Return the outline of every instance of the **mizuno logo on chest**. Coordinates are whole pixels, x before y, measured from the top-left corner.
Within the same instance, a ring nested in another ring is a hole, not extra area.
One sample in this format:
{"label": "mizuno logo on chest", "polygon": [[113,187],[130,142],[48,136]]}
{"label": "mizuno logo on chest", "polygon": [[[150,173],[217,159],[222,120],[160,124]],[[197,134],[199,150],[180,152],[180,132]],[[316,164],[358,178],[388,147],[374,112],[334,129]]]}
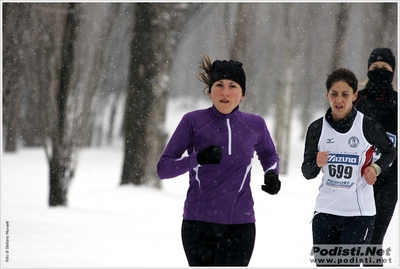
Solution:
{"label": "mizuno logo on chest", "polygon": [[357,165],[359,162],[359,156],[357,155],[339,154],[330,154],[328,158],[328,163],[340,163],[344,164]]}

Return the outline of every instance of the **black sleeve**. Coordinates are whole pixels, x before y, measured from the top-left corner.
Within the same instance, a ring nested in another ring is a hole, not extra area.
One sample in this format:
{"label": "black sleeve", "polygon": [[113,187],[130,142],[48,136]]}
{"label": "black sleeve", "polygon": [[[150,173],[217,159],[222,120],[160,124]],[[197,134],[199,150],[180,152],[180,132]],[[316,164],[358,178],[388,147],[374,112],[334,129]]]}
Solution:
{"label": "black sleeve", "polygon": [[375,163],[380,166],[383,171],[394,161],[397,155],[397,150],[394,146],[383,128],[378,122],[371,118],[364,116],[363,129],[364,135],[368,142],[373,145],[376,150],[381,153],[381,157]]}
{"label": "black sleeve", "polygon": [[321,168],[317,166],[316,162],[316,158],[318,151],[318,143],[321,135],[322,127],[322,117],[312,123],[308,128],[306,136],[302,167],[301,167],[303,175],[306,179],[312,179],[316,177],[320,172]]}

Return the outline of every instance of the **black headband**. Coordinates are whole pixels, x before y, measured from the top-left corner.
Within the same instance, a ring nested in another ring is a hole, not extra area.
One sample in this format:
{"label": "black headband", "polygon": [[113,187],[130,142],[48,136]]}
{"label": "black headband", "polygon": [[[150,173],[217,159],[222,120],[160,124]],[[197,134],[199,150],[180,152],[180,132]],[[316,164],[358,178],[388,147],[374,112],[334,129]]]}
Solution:
{"label": "black headband", "polygon": [[212,67],[210,78],[210,83],[209,88],[211,89],[212,85],[217,81],[223,79],[228,79],[234,81],[240,85],[242,89],[243,95],[245,95],[246,87],[245,88],[246,82],[246,78],[245,73],[242,67],[243,64],[241,62],[230,60],[231,61],[222,60],[217,60],[213,62]]}

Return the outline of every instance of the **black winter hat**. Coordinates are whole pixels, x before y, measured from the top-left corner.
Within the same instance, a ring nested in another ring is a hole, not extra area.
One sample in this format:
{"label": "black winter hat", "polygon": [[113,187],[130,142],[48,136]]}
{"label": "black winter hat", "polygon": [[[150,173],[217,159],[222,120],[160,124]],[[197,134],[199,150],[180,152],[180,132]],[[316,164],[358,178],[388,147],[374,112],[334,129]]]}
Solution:
{"label": "black winter hat", "polygon": [[243,64],[241,62],[230,60],[231,61],[222,60],[215,60],[212,65],[210,79],[210,86],[209,84],[210,91],[213,84],[217,81],[223,79],[228,79],[234,81],[240,85],[242,89],[243,96],[245,95],[246,87],[246,78],[245,73],[242,67]]}
{"label": "black winter hat", "polygon": [[374,62],[381,61],[388,63],[392,68],[394,73],[396,64],[395,61],[395,57],[391,50],[388,48],[375,48],[371,53],[368,62],[368,69]]}

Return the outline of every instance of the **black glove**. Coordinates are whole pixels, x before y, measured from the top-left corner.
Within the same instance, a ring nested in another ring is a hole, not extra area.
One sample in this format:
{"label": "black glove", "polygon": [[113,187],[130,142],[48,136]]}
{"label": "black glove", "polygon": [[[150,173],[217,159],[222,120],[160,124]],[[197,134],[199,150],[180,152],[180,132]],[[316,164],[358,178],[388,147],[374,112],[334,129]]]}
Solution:
{"label": "black glove", "polygon": [[197,153],[197,160],[200,165],[207,164],[219,164],[221,160],[222,156],[222,151],[221,147],[213,145],[211,145],[206,148],[202,150]]}
{"label": "black glove", "polygon": [[279,191],[281,186],[281,182],[278,177],[277,173],[271,170],[264,175],[264,185],[261,186],[263,191],[264,191],[272,195],[277,194]]}

